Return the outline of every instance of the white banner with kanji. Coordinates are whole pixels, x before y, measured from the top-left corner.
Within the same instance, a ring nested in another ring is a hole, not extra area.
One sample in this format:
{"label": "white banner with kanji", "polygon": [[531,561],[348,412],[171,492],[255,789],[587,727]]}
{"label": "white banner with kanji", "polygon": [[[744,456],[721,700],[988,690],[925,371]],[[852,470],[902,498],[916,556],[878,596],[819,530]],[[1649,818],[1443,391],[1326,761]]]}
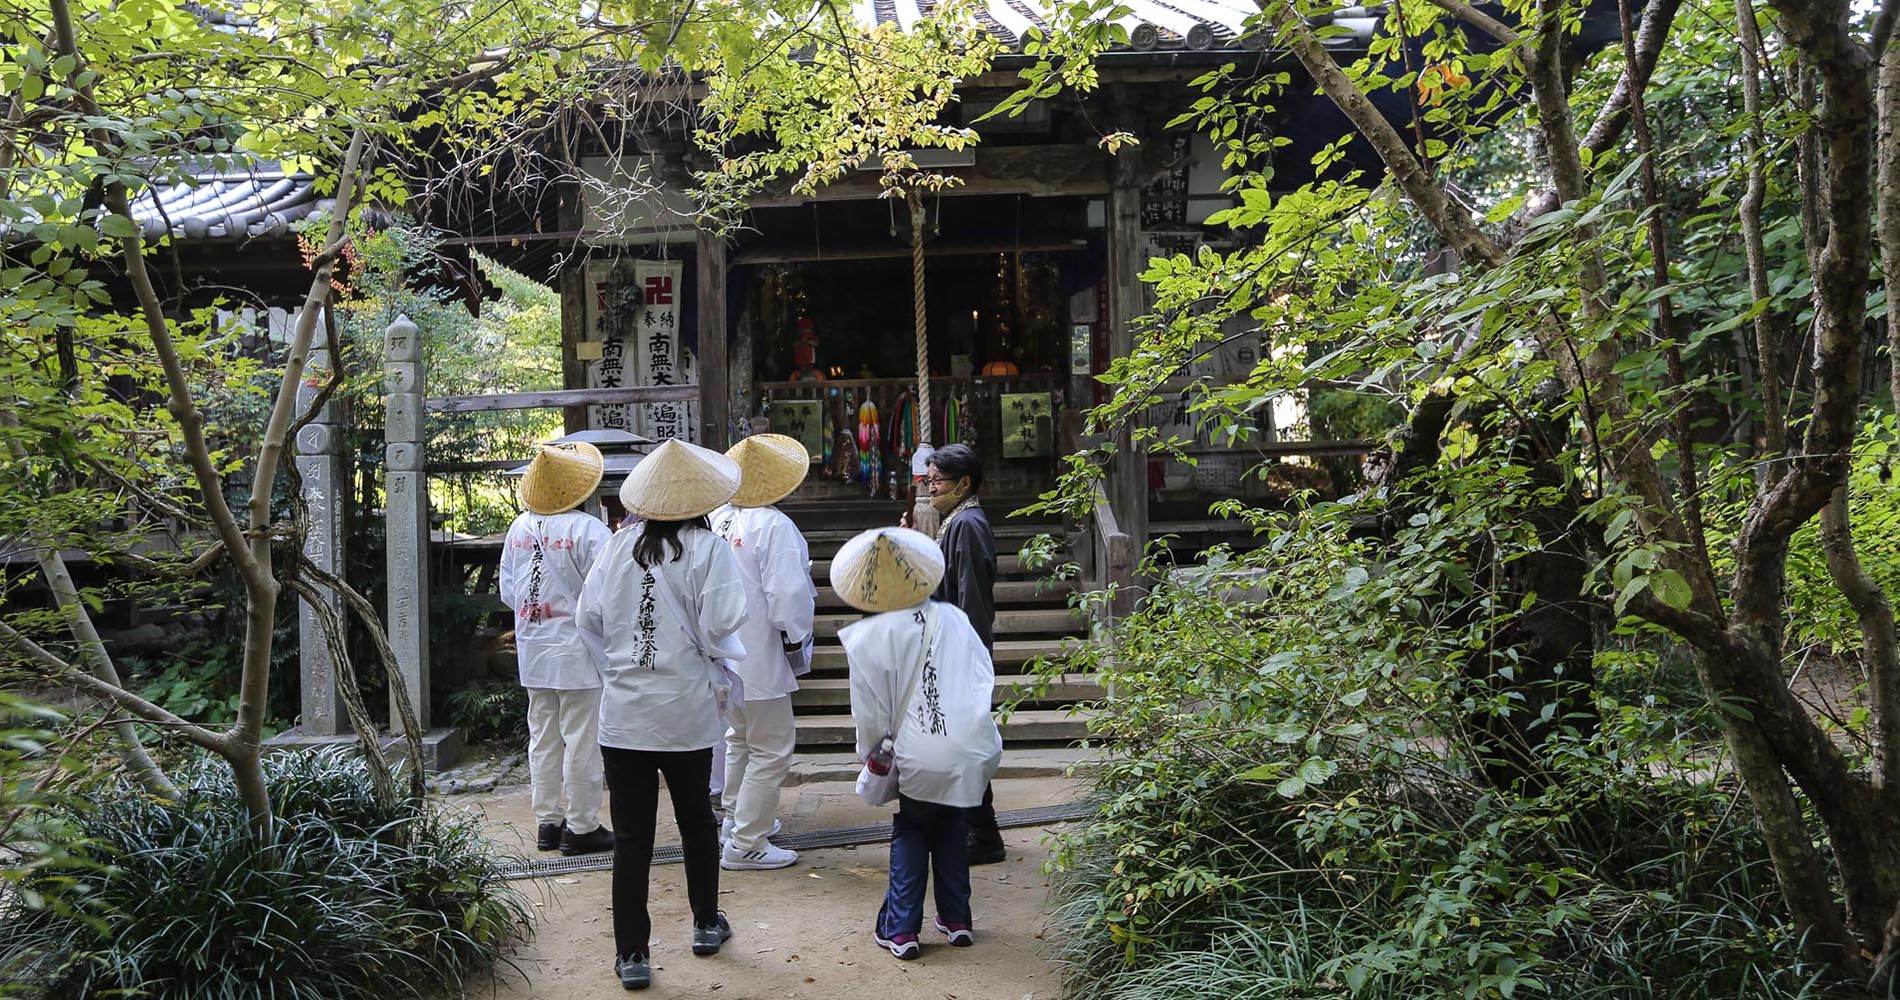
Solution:
{"label": "white banner with kanji", "polygon": [[[680,310],[683,263],[677,260],[641,260],[630,262],[590,262],[587,269],[586,324],[593,338],[601,342],[601,358],[587,363],[589,387],[606,388],[640,385],[697,385],[695,361],[682,343]],[[674,436],[696,441],[697,403],[674,402],[643,404],[615,404],[590,407],[590,427],[624,429],[660,441]]]}

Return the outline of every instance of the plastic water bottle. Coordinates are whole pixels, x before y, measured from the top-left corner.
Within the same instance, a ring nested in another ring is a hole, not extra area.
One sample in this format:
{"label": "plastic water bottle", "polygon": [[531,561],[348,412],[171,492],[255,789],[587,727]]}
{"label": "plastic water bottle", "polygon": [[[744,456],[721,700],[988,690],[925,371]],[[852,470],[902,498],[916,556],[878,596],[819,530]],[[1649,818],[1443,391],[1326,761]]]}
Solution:
{"label": "plastic water bottle", "polygon": [[880,776],[889,774],[894,758],[894,742],[890,735],[882,738],[878,746],[866,760],[866,767],[873,774]]}

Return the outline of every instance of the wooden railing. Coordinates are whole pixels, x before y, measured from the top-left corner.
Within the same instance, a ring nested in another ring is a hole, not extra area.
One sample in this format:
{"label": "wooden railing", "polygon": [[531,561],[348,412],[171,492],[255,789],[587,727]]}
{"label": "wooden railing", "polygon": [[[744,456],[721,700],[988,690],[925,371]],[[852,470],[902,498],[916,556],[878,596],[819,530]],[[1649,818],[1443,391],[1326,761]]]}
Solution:
{"label": "wooden railing", "polygon": [[1138,546],[1135,539],[1121,524],[1103,481],[1097,479],[1092,486],[1093,506],[1081,535],[1081,544],[1086,547],[1086,586],[1092,591],[1112,593],[1112,598],[1094,606],[1098,624],[1105,633],[1115,619],[1125,616],[1134,607],[1136,595],[1134,588]]}

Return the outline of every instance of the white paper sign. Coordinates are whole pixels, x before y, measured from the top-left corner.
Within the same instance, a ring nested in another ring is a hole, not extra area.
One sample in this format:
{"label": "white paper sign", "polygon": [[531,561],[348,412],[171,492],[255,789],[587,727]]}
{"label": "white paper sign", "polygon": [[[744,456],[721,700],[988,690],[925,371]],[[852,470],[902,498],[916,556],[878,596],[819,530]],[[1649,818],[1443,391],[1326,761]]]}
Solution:
{"label": "white paper sign", "polygon": [[[601,342],[600,358],[587,364],[589,386],[603,389],[639,385],[697,385],[697,372],[692,355],[682,344],[680,311],[683,262],[676,260],[642,260],[629,263],[590,262],[587,271],[586,321],[593,338]],[[590,407],[589,426],[598,429],[622,429],[658,440],[677,436],[693,442],[697,434],[697,403],[684,402],[634,404],[613,404]]]}

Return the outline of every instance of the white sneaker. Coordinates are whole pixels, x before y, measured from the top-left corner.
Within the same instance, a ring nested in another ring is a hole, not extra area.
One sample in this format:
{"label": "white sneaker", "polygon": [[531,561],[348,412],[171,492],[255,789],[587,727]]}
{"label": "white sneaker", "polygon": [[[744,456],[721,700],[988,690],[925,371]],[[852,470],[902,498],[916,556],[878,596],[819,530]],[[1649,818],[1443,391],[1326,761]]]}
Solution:
{"label": "white sneaker", "polygon": [[[722,846],[730,842],[735,832],[736,825],[733,819],[728,816],[722,823],[719,835],[719,841]],[[767,835],[768,838],[778,836],[782,831],[782,822],[775,818],[773,824]]]}
{"label": "white sneaker", "polygon": [[720,865],[723,870],[775,870],[789,867],[796,863],[799,857],[797,852],[775,846],[768,841],[759,850],[740,852],[729,842],[722,851]]}

